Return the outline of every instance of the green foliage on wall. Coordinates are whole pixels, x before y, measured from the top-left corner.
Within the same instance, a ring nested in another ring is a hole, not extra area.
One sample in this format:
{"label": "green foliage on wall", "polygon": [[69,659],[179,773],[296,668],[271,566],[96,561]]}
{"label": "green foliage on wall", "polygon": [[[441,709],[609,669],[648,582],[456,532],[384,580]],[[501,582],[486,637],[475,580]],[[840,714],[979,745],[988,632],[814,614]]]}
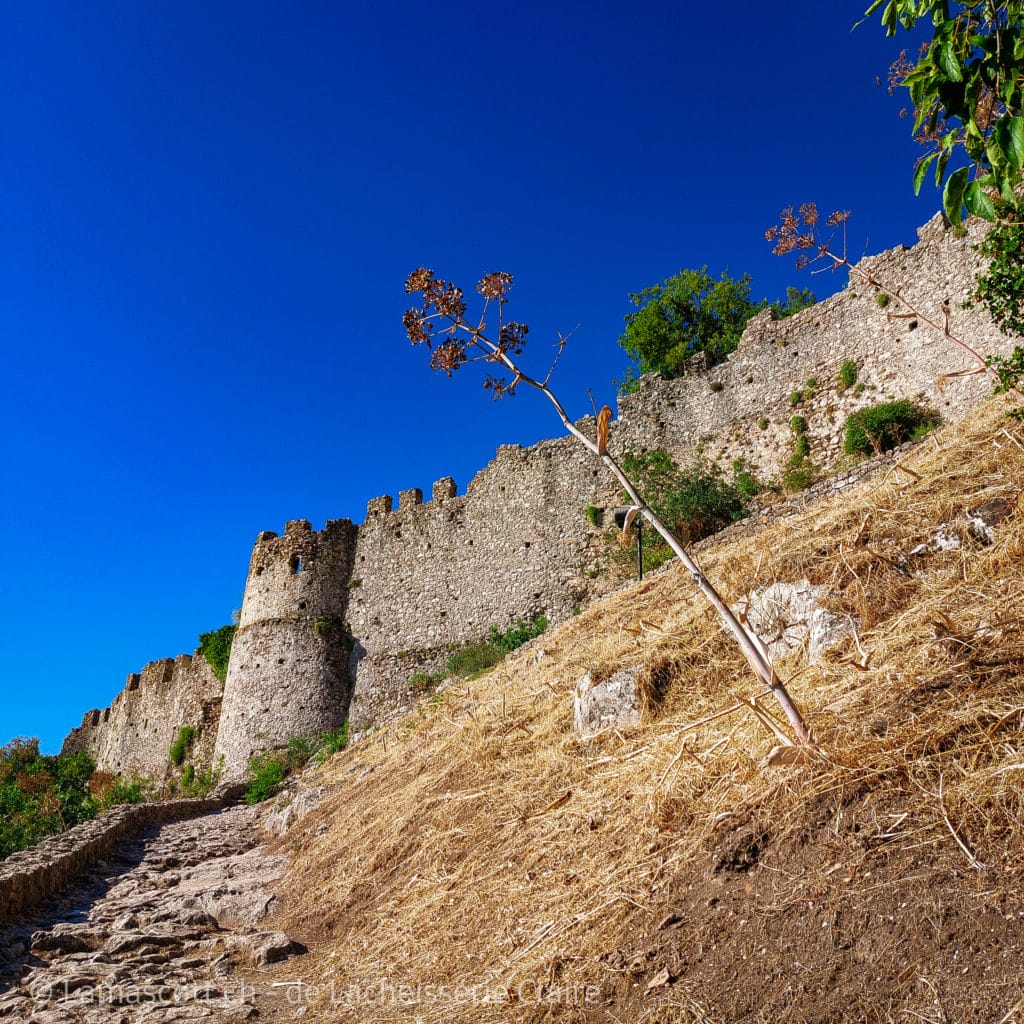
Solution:
{"label": "green foliage on wall", "polygon": [[262,802],[274,795],[279,789],[287,774],[287,767],[284,761],[275,755],[269,753],[252,757],[249,764],[249,784],[244,795],[245,802],[250,805]]}
{"label": "green foliage on wall", "polygon": [[644,499],[673,532],[690,542],[697,541],[718,531],[743,517],[747,509],[747,501],[740,487],[726,480],[714,467],[704,463],[682,470],[663,448],[638,453],[633,450],[626,452],[622,459],[623,470],[635,484]]}
{"label": "green foliage on wall", "polygon": [[939,425],[938,413],[907,400],[900,400],[867,407],[850,414],[845,423],[844,450],[849,455],[871,455],[889,450],[909,440],[917,439]]}
{"label": "green foliage on wall", "polygon": [[195,653],[204,657],[211,667],[218,679],[223,683],[226,678],[231,647],[238,626],[232,624],[228,624],[210,632],[202,633],[199,638],[199,644]]}
{"label": "green foliage on wall", "polygon": [[169,755],[171,763],[176,766],[181,766],[197,734],[197,730],[191,726],[182,726],[169,749]]}

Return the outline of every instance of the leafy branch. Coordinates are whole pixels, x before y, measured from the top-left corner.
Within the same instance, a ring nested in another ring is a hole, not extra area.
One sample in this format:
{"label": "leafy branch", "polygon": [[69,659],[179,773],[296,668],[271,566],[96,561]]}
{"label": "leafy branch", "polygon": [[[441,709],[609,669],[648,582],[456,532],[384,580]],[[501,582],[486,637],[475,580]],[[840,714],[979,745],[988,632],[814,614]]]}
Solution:
{"label": "leafy branch", "polygon": [[1024,5],[1017,0],[954,3],[950,0],[875,0],[865,13],[865,19],[880,10],[887,36],[895,36],[900,28],[909,30],[927,16],[933,24],[933,38],[922,45],[916,61],[909,60],[904,50],[889,71],[889,92],[906,87],[914,109],[914,136],[928,150],[917,162],[914,178],[915,193],[919,193],[930,168],[934,170],[935,186],[941,185],[951,158],[958,149],[965,153],[971,164],[954,169],[945,179],[942,205],[953,224],[961,223],[964,209],[989,221],[1019,208],[1020,200],[1016,191],[1024,163],[1024,36],[1020,27]]}

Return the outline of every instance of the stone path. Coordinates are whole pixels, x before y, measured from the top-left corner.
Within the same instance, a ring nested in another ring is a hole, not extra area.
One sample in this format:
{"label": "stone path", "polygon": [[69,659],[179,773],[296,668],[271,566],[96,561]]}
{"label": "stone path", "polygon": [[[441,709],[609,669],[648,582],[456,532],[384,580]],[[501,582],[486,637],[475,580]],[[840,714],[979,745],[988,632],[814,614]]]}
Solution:
{"label": "stone path", "polygon": [[0,1021],[21,1024],[167,1024],[199,1021],[236,1022],[260,1016],[257,992],[236,975],[305,951],[282,933],[259,930],[259,923],[273,908],[274,896],[267,886],[282,873],[285,861],[258,848],[259,809],[241,807],[151,829],[138,840],[125,846],[56,904],[19,927],[0,932]]}

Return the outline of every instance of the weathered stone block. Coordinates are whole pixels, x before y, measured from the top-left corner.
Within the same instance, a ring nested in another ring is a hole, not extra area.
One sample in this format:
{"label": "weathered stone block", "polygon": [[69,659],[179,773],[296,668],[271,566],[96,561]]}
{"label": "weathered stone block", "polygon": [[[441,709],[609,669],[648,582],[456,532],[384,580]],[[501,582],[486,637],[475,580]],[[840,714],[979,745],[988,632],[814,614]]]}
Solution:
{"label": "weathered stone block", "polygon": [[855,630],[860,623],[854,616],[838,615],[822,605],[828,595],[825,588],[814,586],[806,579],[793,583],[777,583],[755,591],[745,605],[734,606],[734,611],[745,613],[748,624],[766,644],[773,659],[780,659],[794,653],[806,644],[808,664],[816,664],[824,651]]}
{"label": "weathered stone block", "polygon": [[626,727],[640,723],[642,716],[642,707],[636,682],[637,670],[632,667],[616,671],[610,678],[595,683],[590,672],[583,676],[577,683],[574,698],[574,726],[581,736],[587,738],[605,729]]}

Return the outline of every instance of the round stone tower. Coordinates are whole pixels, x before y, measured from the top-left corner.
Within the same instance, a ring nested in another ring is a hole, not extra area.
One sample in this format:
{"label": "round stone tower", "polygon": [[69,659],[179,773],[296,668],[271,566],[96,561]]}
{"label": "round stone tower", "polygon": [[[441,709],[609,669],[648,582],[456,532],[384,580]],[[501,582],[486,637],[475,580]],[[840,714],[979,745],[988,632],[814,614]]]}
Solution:
{"label": "round stone tower", "polygon": [[252,754],[285,745],[291,737],[311,735],[340,726],[345,721],[352,688],[350,665],[352,638],[345,620],[357,530],[348,519],[328,521],[324,530],[315,533],[306,519],[289,522],[282,537],[272,532],[260,533],[252,554],[239,625],[232,645],[215,750],[215,763],[222,757],[226,778],[243,776]]}

